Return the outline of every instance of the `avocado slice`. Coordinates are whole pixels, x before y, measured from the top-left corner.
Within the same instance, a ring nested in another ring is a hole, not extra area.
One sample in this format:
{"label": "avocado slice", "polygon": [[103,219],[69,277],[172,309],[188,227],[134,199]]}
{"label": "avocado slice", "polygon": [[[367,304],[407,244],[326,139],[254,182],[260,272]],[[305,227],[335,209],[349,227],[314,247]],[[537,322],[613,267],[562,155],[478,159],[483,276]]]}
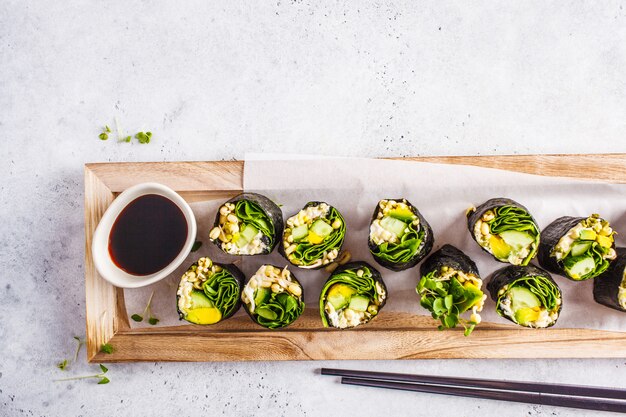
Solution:
{"label": "avocado slice", "polygon": [[520,286],[515,286],[509,290],[509,296],[511,300],[511,307],[515,314],[520,309],[541,307],[541,303],[538,297],[531,291],[528,288]]}
{"label": "avocado slice", "polygon": [[493,235],[489,238],[489,242],[493,255],[498,259],[507,260],[510,253],[512,249],[504,240],[497,235]]}
{"label": "avocado slice", "polygon": [[463,290],[464,301],[458,304],[457,307],[460,313],[464,312],[471,308],[482,299],[483,293],[479,288],[470,282],[466,281],[462,286]]}
{"label": "avocado slice", "polygon": [[355,295],[350,299],[349,308],[355,311],[361,312],[366,311],[369,304],[369,300],[367,297],[359,295]]}
{"label": "avocado slice", "polygon": [[214,305],[206,296],[203,292],[196,291],[192,291],[190,295],[191,301],[191,309],[210,308],[214,307]]}
{"label": "avocado slice", "polygon": [[613,240],[612,236],[607,236],[597,235],[596,240],[600,246],[605,248],[609,248],[612,246]]}
{"label": "avocado slice", "polygon": [[380,225],[386,230],[394,234],[397,238],[401,238],[404,234],[407,226],[405,222],[389,216],[384,216],[380,221]]}
{"label": "avocado slice", "polygon": [[265,303],[270,296],[271,295],[271,291],[267,288],[266,288],[260,287],[262,288],[257,288],[257,289],[254,296],[254,301],[256,306]]}
{"label": "avocado slice", "polygon": [[397,209],[390,210],[388,214],[388,216],[402,221],[403,222],[408,223],[412,221],[413,221],[414,214],[413,213],[410,209],[406,208],[395,208]]}
{"label": "avocado slice", "polygon": [[308,226],[305,224],[293,228],[291,233],[294,241],[298,241],[304,239],[308,234]]}
{"label": "avocado slice", "polygon": [[597,235],[595,231],[591,229],[582,229],[579,234],[579,238],[582,240],[596,240]]}
{"label": "avocado slice", "polygon": [[577,242],[572,245],[570,252],[571,256],[578,256],[582,255],[587,252],[587,250],[591,247],[592,243],[592,242],[588,241],[584,241],[582,242]]}
{"label": "avocado slice", "polygon": [[356,290],[348,285],[340,283],[338,283],[331,286],[327,294],[327,301],[332,305],[335,310],[338,310],[348,305],[353,295],[356,294]]}
{"label": "avocado slice", "polygon": [[581,257],[573,257],[569,258],[564,261],[564,268],[566,273],[572,278],[576,280],[580,279],[595,269],[595,262],[593,258],[588,256],[583,256]]}
{"label": "avocado slice", "polygon": [[512,247],[523,248],[527,247],[534,242],[534,238],[527,233],[513,230],[509,230],[500,233],[499,236],[503,239],[505,243]]}
{"label": "avocado slice", "polygon": [[333,229],[331,225],[320,219],[317,219],[312,225],[310,229],[312,232],[321,237],[324,238],[332,233]]}
{"label": "avocado slice", "polygon": [[539,318],[540,314],[540,310],[537,308],[532,308],[526,307],[515,311],[514,316],[515,321],[519,324],[526,326],[535,321]]}
{"label": "avocado slice", "polygon": [[197,324],[205,325],[210,324],[214,324],[218,322],[222,319],[222,313],[217,308],[213,307],[206,308],[197,308],[189,310],[185,316],[185,320]]}

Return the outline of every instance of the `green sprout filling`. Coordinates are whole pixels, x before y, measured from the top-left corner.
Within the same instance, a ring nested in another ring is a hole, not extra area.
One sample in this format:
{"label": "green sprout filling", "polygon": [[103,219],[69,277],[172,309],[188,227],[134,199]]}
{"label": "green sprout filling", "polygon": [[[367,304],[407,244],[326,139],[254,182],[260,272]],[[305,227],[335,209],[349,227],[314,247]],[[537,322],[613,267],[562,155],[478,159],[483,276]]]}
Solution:
{"label": "green sprout filling", "polygon": [[415,255],[417,253],[424,238],[425,232],[419,225],[414,225],[412,221],[405,222],[409,230],[409,231],[402,236],[399,243],[384,242],[376,247],[372,254],[379,258],[395,264],[400,264],[409,262]]}
{"label": "green sprout filling", "polygon": [[[257,322],[266,328],[273,329],[281,328],[287,326],[296,320],[304,311],[305,305],[303,301],[293,295],[286,292],[276,293],[272,292],[267,299],[257,305],[254,312]],[[255,297],[257,295],[255,290]]]}
{"label": "green sprout filling", "polygon": [[338,229],[334,229],[321,243],[315,244],[305,241],[298,243],[296,249],[289,257],[298,261],[297,264],[306,266],[311,264],[324,257],[324,252],[325,252],[340,248],[345,237],[346,231],[345,221],[337,209],[331,207],[326,218],[321,220],[323,220],[331,226],[336,219],[341,220],[341,225]]}
{"label": "green sprout filling", "polygon": [[202,285],[203,291],[206,296],[222,314],[222,317],[225,317],[232,313],[232,312],[236,306],[239,296],[239,284],[232,274],[225,269],[224,269],[211,275]]}
{"label": "green sprout filling", "polygon": [[439,270],[435,270],[430,272],[422,277],[416,289],[417,293],[421,296],[420,305],[432,313],[432,317],[441,321],[441,325],[437,327],[440,330],[456,327],[459,322],[465,329],[464,336],[469,336],[475,327],[477,323],[474,321],[462,319],[459,316],[470,309],[481,301],[483,297],[483,291],[471,282],[466,280],[463,285],[457,278],[458,273],[450,276],[444,280],[441,278]]}
{"label": "green sprout filling", "polygon": [[530,252],[522,261],[520,265],[526,266],[535,255],[539,247],[540,235],[539,229],[529,213],[521,208],[509,205],[504,205],[494,209],[495,216],[493,220],[485,222],[489,224],[491,234],[498,235],[506,231],[513,231],[524,232],[531,236],[534,240]]}
{"label": "green sprout filling", "polygon": [[[371,270],[366,265],[352,269],[347,269],[332,275],[325,284],[321,292],[319,304],[321,318],[323,323],[324,327],[330,327],[325,314],[325,304],[327,300],[327,294],[330,288],[335,284],[339,283],[344,284],[352,288],[357,292],[353,295],[363,296],[369,299],[371,304],[379,305],[379,296],[385,297],[385,294],[379,294],[376,285],[376,281],[373,277]],[[357,274],[357,270],[362,270],[363,274],[360,278]]]}
{"label": "green sprout filling", "polygon": [[245,225],[250,224],[260,231],[264,236],[268,237],[270,242],[269,246],[271,247],[273,243],[275,230],[272,221],[263,209],[255,202],[248,200],[240,200],[235,203],[235,213],[242,223],[241,229],[245,228]]}

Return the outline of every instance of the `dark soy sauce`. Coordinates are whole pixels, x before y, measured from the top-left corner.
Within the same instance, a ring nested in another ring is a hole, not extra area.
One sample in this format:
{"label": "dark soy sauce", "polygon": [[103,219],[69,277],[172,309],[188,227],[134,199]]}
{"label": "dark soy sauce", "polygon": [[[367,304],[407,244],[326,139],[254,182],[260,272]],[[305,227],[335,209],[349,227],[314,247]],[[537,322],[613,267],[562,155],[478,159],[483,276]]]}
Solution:
{"label": "dark soy sauce", "polygon": [[129,274],[141,276],[155,273],[166,267],[175,259],[182,249],[187,238],[188,228],[187,222],[183,213],[177,205],[169,199],[159,195],[149,194],[137,198],[128,204],[120,213],[114,223],[109,236],[109,253],[114,263]]}

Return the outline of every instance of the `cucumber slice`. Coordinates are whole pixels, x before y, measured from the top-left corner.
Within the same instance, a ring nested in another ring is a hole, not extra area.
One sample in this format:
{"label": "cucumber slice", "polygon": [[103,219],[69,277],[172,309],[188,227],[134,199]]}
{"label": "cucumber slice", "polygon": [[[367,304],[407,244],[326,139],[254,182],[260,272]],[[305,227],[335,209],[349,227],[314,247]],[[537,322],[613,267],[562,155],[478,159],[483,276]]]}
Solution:
{"label": "cucumber slice", "polygon": [[323,238],[331,234],[334,229],[333,229],[331,225],[320,219],[318,219],[313,223],[311,227],[311,231],[317,235]]}
{"label": "cucumber slice", "polygon": [[579,236],[581,240],[595,240],[597,235],[595,231],[591,229],[581,229],[580,232]]}
{"label": "cucumber slice", "polygon": [[352,296],[356,294],[356,290],[350,286],[343,284],[339,283],[333,285],[329,290],[327,296],[327,301],[332,305],[335,310],[338,310],[348,305]]}
{"label": "cucumber slice", "polygon": [[240,232],[240,236],[244,238],[247,242],[251,242],[254,238],[257,235],[258,231],[255,227],[249,224],[244,226],[244,227]]}
{"label": "cucumber slice", "polygon": [[533,237],[526,233],[513,230],[508,231],[500,232],[499,236],[510,246],[524,248],[532,244],[534,241]]}
{"label": "cucumber slice", "polygon": [[406,223],[413,221],[414,214],[413,213],[410,209],[406,209],[400,208],[389,211],[388,216],[402,221]]}
{"label": "cucumber slice", "polygon": [[593,258],[586,256],[581,257],[573,257],[565,260],[564,265],[565,272],[572,278],[576,280],[580,279],[591,272],[595,269],[595,262]]}
{"label": "cucumber slice", "polygon": [[570,252],[571,256],[578,256],[582,255],[587,252],[587,250],[591,247],[592,243],[593,242],[586,241],[584,242],[577,242],[572,245],[571,250]]}
{"label": "cucumber slice", "polygon": [[384,216],[380,221],[381,227],[397,236],[399,239],[405,234],[405,230],[407,226],[404,222],[395,218],[388,216]]}
{"label": "cucumber slice", "polygon": [[271,294],[270,290],[266,288],[258,288],[255,293],[254,300],[256,306],[262,304],[267,301]]}
{"label": "cucumber slice", "polygon": [[364,296],[356,295],[352,297],[350,301],[349,308],[355,311],[361,312],[366,311],[369,304],[369,299]]}
{"label": "cucumber slice", "polygon": [[298,241],[303,239],[303,238],[307,237],[308,233],[308,225],[304,224],[294,228],[291,233],[294,241]]}
{"label": "cucumber slice", "polygon": [[206,296],[203,292],[196,291],[192,291],[190,295],[191,301],[191,309],[210,308],[214,307],[214,305]]}
{"label": "cucumber slice", "polygon": [[531,291],[525,287],[517,286],[509,289],[509,294],[511,301],[511,308],[516,314],[518,310],[537,307],[541,307],[541,303],[538,297]]}
{"label": "cucumber slice", "polygon": [[236,240],[235,239],[235,244],[240,248],[242,248],[248,244],[249,242],[244,236],[240,234]]}

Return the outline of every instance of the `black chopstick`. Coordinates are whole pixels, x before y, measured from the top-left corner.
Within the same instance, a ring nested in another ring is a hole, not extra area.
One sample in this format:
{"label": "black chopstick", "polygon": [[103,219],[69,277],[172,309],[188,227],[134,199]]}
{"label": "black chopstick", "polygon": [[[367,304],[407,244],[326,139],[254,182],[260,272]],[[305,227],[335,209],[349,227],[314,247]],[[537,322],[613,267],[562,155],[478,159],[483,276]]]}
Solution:
{"label": "black chopstick", "polygon": [[610,388],[546,383],[537,383],[513,381],[454,377],[405,374],[338,369],[322,368],[321,375],[327,375],[385,381],[441,385],[465,387],[471,386],[472,388],[521,391],[548,394],[618,399],[626,400],[626,390]]}
{"label": "black chopstick", "polygon": [[398,382],[348,377],[342,377],[341,384],[372,387],[429,393],[506,401],[583,409],[626,413],[626,401],[588,397],[558,395],[529,392],[479,389],[419,383]]}

